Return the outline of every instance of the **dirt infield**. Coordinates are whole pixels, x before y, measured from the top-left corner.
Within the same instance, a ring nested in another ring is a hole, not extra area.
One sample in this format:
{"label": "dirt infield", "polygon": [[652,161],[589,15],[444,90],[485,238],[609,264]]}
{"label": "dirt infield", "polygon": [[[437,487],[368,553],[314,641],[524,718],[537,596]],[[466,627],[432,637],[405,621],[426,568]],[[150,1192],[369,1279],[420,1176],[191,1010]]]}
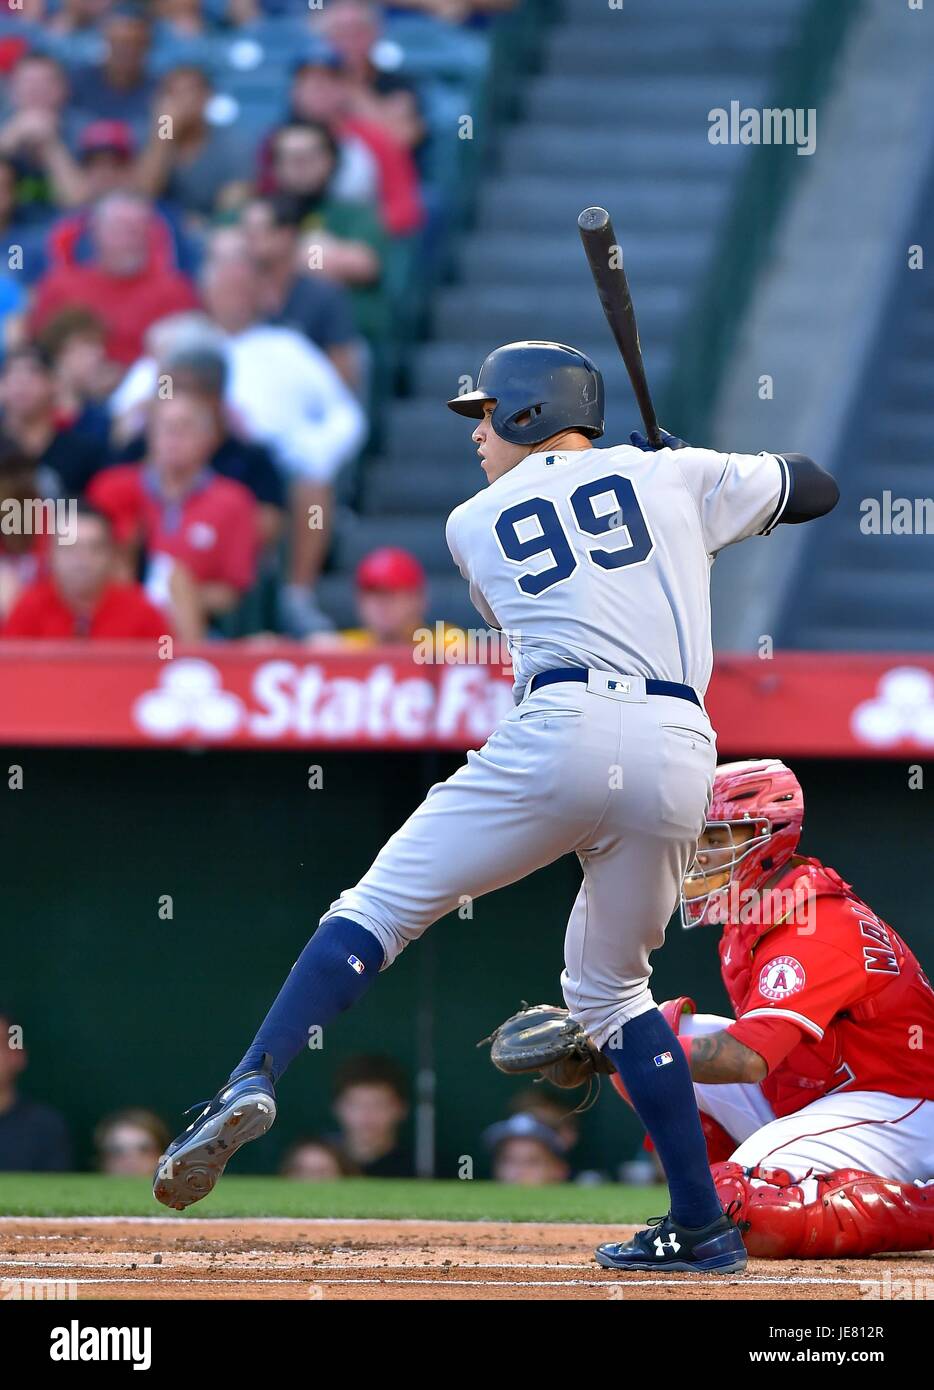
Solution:
{"label": "dirt infield", "polygon": [[831,1301],[906,1296],[899,1281],[911,1280],[915,1297],[934,1296],[934,1256],[886,1256],[864,1261],[753,1262],[743,1278],[619,1275],[599,1269],[590,1257],[593,1245],[633,1229],[586,1226],[408,1221],[210,1220],[13,1218],[0,1221],[0,1291],[5,1298],[58,1297],[142,1299],[432,1300],[713,1298],[734,1300],[819,1299]]}

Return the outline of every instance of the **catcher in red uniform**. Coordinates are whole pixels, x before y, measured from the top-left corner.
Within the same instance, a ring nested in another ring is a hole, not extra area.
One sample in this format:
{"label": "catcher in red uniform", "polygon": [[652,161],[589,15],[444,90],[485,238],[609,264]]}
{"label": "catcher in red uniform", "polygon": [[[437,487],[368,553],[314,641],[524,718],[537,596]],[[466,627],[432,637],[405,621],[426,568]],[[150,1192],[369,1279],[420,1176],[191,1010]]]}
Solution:
{"label": "catcher in red uniform", "polygon": [[[802,788],[792,772],[776,759],[725,764],[717,769],[707,823],[682,888],[681,913],[686,928],[719,923],[721,973],[736,1018],[698,1014],[693,1000],[684,996],[661,1006],[688,1056],[718,1191],[743,1227],[749,1253],[766,1258],[853,1256],[934,1248],[934,1183],[934,1113],[934,991],[910,948],[831,868],[797,854],[804,813]],[[552,1045],[543,1073],[559,1084],[577,1084],[602,1067],[600,1057],[558,1011],[545,1008],[540,1023],[534,1009],[516,1017],[494,1034],[494,1062],[512,1072],[518,1043],[540,1035]],[[568,1041],[562,1054],[553,1045],[558,1032]],[[610,1081],[628,1099],[616,1072]]]}

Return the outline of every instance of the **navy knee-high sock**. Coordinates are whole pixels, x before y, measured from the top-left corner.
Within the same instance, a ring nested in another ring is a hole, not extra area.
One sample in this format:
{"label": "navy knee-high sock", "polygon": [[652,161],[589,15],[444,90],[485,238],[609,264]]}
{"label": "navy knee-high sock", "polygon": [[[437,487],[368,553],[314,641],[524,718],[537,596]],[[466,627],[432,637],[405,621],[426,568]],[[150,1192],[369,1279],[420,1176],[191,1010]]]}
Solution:
{"label": "navy knee-high sock", "polygon": [[655,1145],[669,1185],[672,1218],[680,1225],[694,1230],[712,1222],[723,1213],[710,1173],[706,1144],[700,1122],[687,1059],[671,1027],[656,1007],[626,1023],[619,1034],[602,1048],[622,1078],[635,1109]]}
{"label": "navy knee-high sock", "polygon": [[264,1053],[271,1055],[273,1077],[276,1081],[309,1041],[309,1030],[315,1026],[323,1027],[359,1000],[376,977],[384,961],[384,954],[376,936],[351,919],[334,916],[322,923],[307,944],[289,974],[246,1054],[231,1075],[231,1081],[244,1072],[260,1067]]}

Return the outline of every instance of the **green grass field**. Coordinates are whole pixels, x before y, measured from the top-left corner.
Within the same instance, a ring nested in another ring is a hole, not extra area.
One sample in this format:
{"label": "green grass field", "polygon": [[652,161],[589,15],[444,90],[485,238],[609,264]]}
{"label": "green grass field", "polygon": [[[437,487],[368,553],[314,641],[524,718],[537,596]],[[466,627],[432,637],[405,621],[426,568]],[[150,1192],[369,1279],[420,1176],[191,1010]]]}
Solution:
{"label": "green grass field", "polygon": [[293,1218],[440,1219],[545,1222],[637,1223],[668,1209],[665,1187],[638,1188],[615,1185],[588,1187],[562,1185],[540,1188],[522,1188],[477,1181],[416,1182],[399,1180],[347,1179],[331,1183],[309,1183],[272,1177],[226,1177],[213,1194],[183,1214],[169,1212],[153,1200],[148,1180],[79,1174],[60,1175],[16,1174],[0,1176],[0,1220],[5,1216],[145,1216],[172,1219],[289,1217]]}

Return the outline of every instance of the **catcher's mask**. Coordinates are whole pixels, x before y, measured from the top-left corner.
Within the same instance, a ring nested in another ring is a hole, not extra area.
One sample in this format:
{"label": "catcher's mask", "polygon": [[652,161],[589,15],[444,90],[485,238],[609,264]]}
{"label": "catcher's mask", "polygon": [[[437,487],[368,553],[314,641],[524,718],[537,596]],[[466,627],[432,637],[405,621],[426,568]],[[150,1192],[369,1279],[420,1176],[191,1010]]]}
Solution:
{"label": "catcher's mask", "polygon": [[472,419],[483,419],[484,407],[493,403],[492,428],[500,438],[514,444],[533,445],[571,428],[593,439],[604,433],[604,386],[600,371],[586,354],[566,345],[553,342],[522,341],[502,346],[488,355],[481,366],[475,390],[452,398],[447,404],[452,411]]}
{"label": "catcher's mask", "polygon": [[[715,775],[710,808],[703,833],[709,843],[700,845],[683,881],[680,906],[682,926],[690,928],[706,923],[724,923],[734,917],[737,904],[732,901],[731,890],[747,894],[759,891],[768,878],[789,861],[797,849],[803,822],[803,791],[793,773],[776,758],[720,765]],[[738,833],[751,828],[751,836]]]}

